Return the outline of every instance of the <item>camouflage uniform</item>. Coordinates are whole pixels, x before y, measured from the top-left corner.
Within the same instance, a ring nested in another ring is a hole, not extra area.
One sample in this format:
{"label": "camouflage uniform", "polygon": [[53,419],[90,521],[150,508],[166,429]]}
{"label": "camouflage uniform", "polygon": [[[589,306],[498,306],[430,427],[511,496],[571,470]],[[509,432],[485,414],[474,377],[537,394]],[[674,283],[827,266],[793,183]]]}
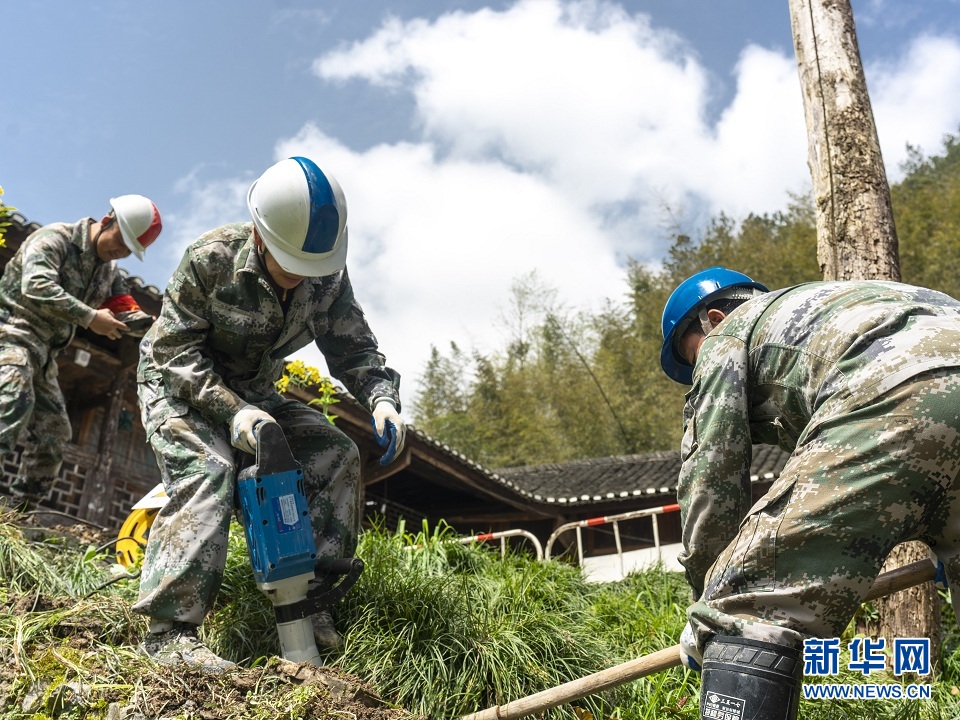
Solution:
{"label": "camouflage uniform", "polygon": [[399,374],[388,368],[353,293],[347,271],[332,276],[305,279],[291,291],[286,312],[271,286],[253,243],[253,224],[241,223],[222,226],[202,236],[189,247],[168,286],[161,315],[142,341],[137,383],[144,426],[158,460],[168,500],[152,526],[142,572],[139,600],[134,609],[159,621],[200,623],[212,606],[222,580],[238,462],[253,458],[230,446],[229,424],[233,415],[249,402],[273,416],[283,429],[294,455],[304,468],[306,489],[319,558],[351,557],[356,547],[360,507],[359,453],[354,443],[316,410],[299,402],[284,400],[275,387],[290,354],[315,340],[331,371],[361,403],[371,407],[377,398],[388,397],[399,406]]}
{"label": "camouflage uniform", "polygon": [[0,454],[13,451],[22,433],[25,448],[18,475],[12,486],[14,493],[38,499],[46,496],[60,470],[63,446],[70,441],[72,433],[58,381],[57,355],[72,341],[77,325],[87,327],[96,314],[96,309],[108,296],[129,292],[114,262],[102,262],[90,242],[89,228],[94,219],[88,217],[73,224],[59,223],[44,226],[30,235],[8,263],[0,280]]}
{"label": "camouflage uniform", "polygon": [[[713,634],[741,636],[801,648],[803,636],[837,637],[843,631],[895,544],[915,538],[927,543],[944,563],[955,594],[960,588],[960,426],[960,302],[930,290],[889,282],[810,283],[761,296],[737,308],[702,342],[684,412],[683,464],[679,484],[684,550],[679,558],[698,600],[688,611],[700,649]],[[750,472],[752,444],[776,444],[792,455],[765,497],[750,507]]]}

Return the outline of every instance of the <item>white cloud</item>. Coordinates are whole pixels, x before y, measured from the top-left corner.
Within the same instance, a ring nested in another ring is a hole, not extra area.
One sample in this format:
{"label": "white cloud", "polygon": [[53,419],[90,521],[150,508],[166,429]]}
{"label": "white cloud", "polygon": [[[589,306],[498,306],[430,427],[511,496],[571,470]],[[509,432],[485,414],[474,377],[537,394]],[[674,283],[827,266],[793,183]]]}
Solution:
{"label": "white cloud", "polygon": [[186,212],[164,214],[165,225],[176,229],[172,234],[164,234],[164,256],[174,258],[175,268],[187,245],[206,232],[225,223],[247,221],[249,216],[246,207],[246,193],[253,179],[252,175],[239,178],[226,178],[211,180],[201,180],[202,168],[196,168],[176,182],[174,190],[187,196],[189,201]]}
{"label": "white cloud", "polygon": [[787,191],[797,192],[810,186],[810,178],[806,160],[806,133],[802,100],[795,59],[757,46],[749,46],[742,52],[736,71],[737,77],[736,96],[722,114],[710,143],[704,153],[704,162],[687,181],[696,192],[710,200],[711,210],[741,216],[749,212],[762,213],[784,209]]}
{"label": "white cloud", "polygon": [[427,145],[384,145],[356,154],[310,125],[278,148],[278,158],[300,153],[314,158],[337,177],[347,197],[350,246],[348,264],[355,291],[390,362],[406,377],[408,393],[425,360],[431,343],[445,348],[450,340],[487,349],[499,338],[492,324],[498,306],[505,304],[512,280],[539,268],[544,281],[583,305],[596,305],[609,295],[621,276],[612,246],[585,207],[569,204],[552,185],[497,161],[437,161]]}
{"label": "white cloud", "polygon": [[906,158],[906,143],[920,148],[927,155],[941,152],[944,134],[955,134],[960,126],[960,42],[955,38],[924,36],[910,42],[902,56],[866,68],[867,81],[889,181],[895,181],[903,176],[898,167]]}
{"label": "white cloud", "polygon": [[[779,102],[791,89],[799,105],[796,72],[787,60],[756,47],[742,61],[743,91],[716,131],[704,120],[712,79],[678,38],[611,4],[525,0],[502,12],[451,13],[431,22],[390,20],[368,38],[318,59],[314,69],[324,80],[365,82],[412,94],[417,104],[419,141],[352,153],[311,126],[278,148],[278,156],[305,151],[338,170],[350,201],[351,265],[360,296],[388,353],[393,344],[383,325],[420,340],[405,374],[420,373],[430,342],[444,347],[449,339],[487,349],[498,339],[492,323],[513,279],[537,267],[541,279],[575,307],[595,306],[603,298],[620,298],[625,290],[622,262],[626,254],[656,259],[663,242],[663,204],[678,208],[690,199],[716,212],[736,199],[738,209],[778,210],[785,202],[784,183],[801,181],[804,171],[802,117],[792,126],[795,162],[784,163],[784,134],[770,128],[770,119],[784,114]],[[375,259],[357,257],[374,245],[383,249]]]}
{"label": "white cloud", "polygon": [[551,0],[526,0],[503,12],[452,13],[430,23],[419,20],[404,25],[392,20],[366,40],[318,59],[314,68],[323,79],[362,80],[377,84],[402,85],[415,97],[424,139],[456,158],[485,160],[493,154],[578,196],[581,204],[614,202],[630,195],[632,181],[644,170],[655,172],[671,168],[670,158],[684,137],[703,133],[702,118],[707,82],[706,75],[672,35],[652,31],[645,16],[630,17],[619,7],[601,3],[562,3]]}
{"label": "white cloud", "polygon": [[[513,280],[534,269],[566,304],[582,309],[625,293],[623,261],[627,255],[654,261],[663,255],[665,206],[692,214],[771,212],[785,208],[788,194],[809,189],[806,136],[795,58],[758,46],[745,47],[735,70],[735,96],[711,124],[706,113],[716,79],[676,35],[652,28],[647,17],[603,1],[521,0],[504,11],[451,12],[433,20],[388,20],[366,38],[316,59],[313,70],[326,82],[367,84],[414,98],[417,116],[405,142],[352,150],[308,121],[296,136],[278,141],[277,158],[306,153],[338,177],[347,194],[351,246],[349,263],[357,294],[390,361],[405,377],[404,396],[410,398],[431,344],[445,348],[450,340],[487,350],[500,345],[495,320]],[[906,141],[935,152],[943,133],[956,131],[960,114],[960,44],[954,39],[921,38],[912,43],[903,57],[867,71],[888,172],[902,159]],[[182,183],[195,197],[191,227],[207,229],[223,205],[240,206],[250,178],[200,184],[193,175]],[[317,352],[302,357],[322,367]]]}
{"label": "white cloud", "polygon": [[[342,82],[358,80],[408,91],[416,100],[422,141],[446,158],[483,161],[495,156],[552,185],[568,202],[596,212],[598,225],[615,231],[603,211],[618,207],[617,230],[620,251],[646,259],[657,257],[664,241],[658,220],[666,203],[675,210],[689,202],[704,204],[709,212],[750,210],[767,211],[784,207],[787,190],[798,190],[806,177],[803,119],[794,60],[758,47],[747,48],[738,68],[738,96],[715,129],[706,124],[705,111],[715,80],[677,36],[651,27],[647,15],[629,15],[619,6],[607,3],[524,0],[502,12],[452,13],[432,22],[390,20],[368,38],[318,59],[313,67],[322,78]],[[622,206],[632,206],[632,222],[624,223]]]}

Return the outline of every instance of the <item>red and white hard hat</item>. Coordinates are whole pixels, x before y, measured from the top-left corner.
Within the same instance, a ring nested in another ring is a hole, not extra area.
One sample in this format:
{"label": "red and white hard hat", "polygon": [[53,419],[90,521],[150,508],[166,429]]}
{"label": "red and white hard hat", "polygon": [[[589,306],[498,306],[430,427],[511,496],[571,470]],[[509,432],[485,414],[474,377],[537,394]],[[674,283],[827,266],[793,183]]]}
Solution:
{"label": "red and white hard hat", "polygon": [[145,249],[155,241],[162,229],[161,216],[155,204],[143,195],[131,194],[112,198],[110,203],[118,222],[124,243],[134,255],[143,261]]}
{"label": "red and white hard hat", "polygon": [[320,277],[334,274],[344,269],[347,252],[347,209],[343,191],[334,177],[323,171],[310,159],[298,156],[283,160],[270,167],[250,187],[247,198],[248,208],[257,231],[273,257],[284,271],[307,277]]}

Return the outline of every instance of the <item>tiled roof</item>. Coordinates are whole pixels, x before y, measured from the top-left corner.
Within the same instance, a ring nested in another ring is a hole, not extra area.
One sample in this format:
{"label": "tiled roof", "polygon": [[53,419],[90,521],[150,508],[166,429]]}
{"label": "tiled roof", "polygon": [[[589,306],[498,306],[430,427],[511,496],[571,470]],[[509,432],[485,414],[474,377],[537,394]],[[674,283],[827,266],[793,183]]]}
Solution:
{"label": "tiled roof", "polygon": [[510,477],[504,477],[471,459],[461,452],[411,425],[407,425],[408,436],[416,437],[426,445],[458,462],[463,464],[514,494],[519,495],[527,501],[536,503],[540,501],[531,491],[519,485]]}
{"label": "tiled roof", "polygon": [[[648,496],[675,494],[681,464],[679,452],[658,452],[646,454],[580,460],[555,464],[498,469],[492,474],[541,502],[571,505],[621,501]],[[750,478],[755,482],[768,481],[778,476],[789,455],[776,447],[755,445]]]}
{"label": "tiled roof", "polygon": [[163,291],[159,290],[156,286],[145,284],[142,278],[130,274],[125,268],[120,268],[120,273],[128,281],[131,286],[131,290],[135,292],[141,292],[159,302],[163,301]]}
{"label": "tiled roof", "polygon": [[[593,504],[626,502],[640,498],[661,495],[668,496],[675,495],[681,463],[679,453],[674,451],[579,460],[553,464],[504,468],[491,470],[472,460],[462,453],[412,426],[408,426],[408,432],[413,436],[458,461],[467,465],[508,490],[535,504],[562,506],[585,506]],[[751,475],[752,482],[770,481],[779,475],[789,455],[777,447],[758,445],[753,448]]]}

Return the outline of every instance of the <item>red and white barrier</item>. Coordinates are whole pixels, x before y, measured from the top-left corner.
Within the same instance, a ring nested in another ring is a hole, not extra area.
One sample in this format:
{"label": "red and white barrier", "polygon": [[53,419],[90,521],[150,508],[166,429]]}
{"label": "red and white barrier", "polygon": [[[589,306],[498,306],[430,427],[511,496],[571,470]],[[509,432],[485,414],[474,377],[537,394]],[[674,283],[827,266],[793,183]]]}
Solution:
{"label": "red and white barrier", "polygon": [[551,552],[556,539],[565,532],[572,529],[576,531],[578,558],[578,565],[583,566],[584,561],[582,537],[582,529],[586,527],[593,527],[612,524],[620,567],[621,577],[624,573],[622,545],[619,530],[619,522],[642,517],[650,517],[652,522],[654,545],[661,560],[657,516],[667,513],[677,512],[681,509],[677,503],[672,504],[614,515],[598,517],[564,524],[556,529],[549,538],[546,545],[545,556],[547,560],[551,559]]}
{"label": "red and white barrier", "polygon": [[506,539],[510,537],[515,537],[519,536],[528,539],[534,546],[536,552],[537,560],[539,561],[544,559],[544,554],[542,546],[537,537],[532,533],[528,531],[520,529],[512,529],[514,530],[501,531],[490,533],[484,533],[468,537],[458,539],[459,544],[468,544],[472,542],[481,542],[495,540],[500,540],[501,544],[501,554],[506,555]]}

